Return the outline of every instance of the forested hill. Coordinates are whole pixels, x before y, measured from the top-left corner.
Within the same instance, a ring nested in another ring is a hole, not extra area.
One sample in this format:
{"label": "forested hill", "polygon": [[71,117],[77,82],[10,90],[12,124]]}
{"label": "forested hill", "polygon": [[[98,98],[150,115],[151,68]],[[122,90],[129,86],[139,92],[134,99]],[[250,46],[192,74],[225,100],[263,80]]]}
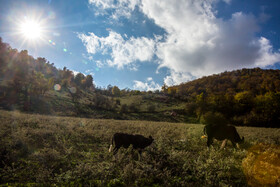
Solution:
{"label": "forested hill", "polygon": [[[72,102],[76,100],[79,93],[83,91],[94,91],[93,78],[91,75],[86,75],[79,73],[76,75],[65,67],[61,69],[56,68],[53,63],[51,63],[44,58],[40,57],[36,59],[28,54],[28,50],[17,51],[19,50],[11,48],[9,44],[3,43],[0,37],[0,108],[7,109],[16,109],[25,111],[51,113],[52,106],[50,106],[51,102],[56,103],[55,99],[59,96],[54,94],[55,91],[61,94],[61,93],[65,92],[70,95]],[[60,106],[60,110],[66,110],[61,107]],[[72,106],[73,104],[68,105]]]}
{"label": "forested hill", "polygon": [[187,95],[191,95],[195,96],[195,95],[203,93],[208,94],[226,94],[233,95],[237,93],[244,92],[244,91],[249,92],[254,96],[267,93],[268,92],[280,92],[280,70],[266,70],[258,68],[248,69],[237,70],[229,72],[225,72],[206,77],[201,78],[193,81],[181,84],[177,86],[169,87],[168,91],[170,94]]}
{"label": "forested hill", "polygon": [[199,118],[206,116],[218,116],[218,118],[224,118],[223,120],[239,125],[255,126],[276,127],[280,127],[280,70],[266,70],[258,68],[252,69],[245,69],[222,73],[202,78],[176,86],[165,88],[165,92],[176,97],[186,101],[187,102],[186,107],[187,115],[197,116]]}
{"label": "forested hill", "polygon": [[145,120],[178,122],[205,123],[220,123],[218,122],[231,123],[237,125],[273,127],[280,127],[280,70],[264,70],[259,68],[238,70],[205,77],[186,83],[176,86],[171,87],[163,86],[161,91],[149,92],[142,92],[135,90],[124,89],[120,90],[117,86],[108,85],[108,88],[95,88],[92,75],[85,75],[81,73],[75,74],[65,67],[61,69],[56,68],[53,63],[48,62],[45,58],[35,58],[29,55],[27,50],[19,51],[12,48],[7,44],[2,42],[0,37],[0,109],[11,110],[18,110],[31,113],[36,113],[85,117],[122,119]]}

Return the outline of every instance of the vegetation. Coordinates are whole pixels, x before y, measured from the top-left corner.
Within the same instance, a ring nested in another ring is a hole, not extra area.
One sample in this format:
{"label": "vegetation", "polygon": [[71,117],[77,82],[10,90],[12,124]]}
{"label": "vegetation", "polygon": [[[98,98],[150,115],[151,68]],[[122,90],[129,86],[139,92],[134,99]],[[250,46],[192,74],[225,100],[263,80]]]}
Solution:
{"label": "vegetation", "polygon": [[45,58],[39,58],[35,59],[25,50],[19,52],[3,42],[0,37],[0,108],[7,110],[18,110],[30,113],[35,113],[70,116],[102,118],[157,121],[201,123],[208,113],[217,115],[231,124],[242,126],[279,127],[280,121],[279,110],[280,112],[280,70],[264,70],[259,68],[238,70],[205,77],[186,83],[176,86],[171,87],[163,86],[161,91],[150,92],[141,92],[137,90],[120,89],[116,86],[108,85],[108,88],[96,88],[93,83],[93,76],[80,73],[76,75],[65,67],[61,70],[56,68],[53,63],[51,65]]}
{"label": "vegetation", "polygon": [[275,127],[279,127],[280,121],[279,110],[280,112],[280,70],[263,70],[259,68],[253,69],[245,69],[228,72],[201,78],[187,83],[184,83],[178,86],[170,87],[165,91],[168,93],[179,99],[186,101],[186,111],[188,116],[195,116],[199,119],[208,112],[216,113],[220,113],[231,123],[237,125],[252,126]]}
{"label": "vegetation", "polygon": [[[234,149],[230,144],[223,150],[219,150],[220,142],[216,141],[209,150],[206,145],[206,139],[201,139],[203,132],[203,125],[176,123],[115,120],[81,118],[73,117],[56,117],[33,114],[24,114],[17,112],[0,111],[0,155],[1,159],[0,174],[0,184],[17,185],[53,185],[114,186],[228,186],[246,186],[247,182],[246,177],[243,173],[242,161],[246,156],[246,150],[258,143],[280,145],[279,129],[245,127],[236,127],[241,136],[245,136],[245,144],[239,149]],[[112,135],[116,132],[123,132],[135,134],[141,134],[147,137],[151,135],[156,141],[143,151],[141,159],[138,159],[138,153],[130,148],[128,150],[121,148],[115,157],[108,152]],[[245,165],[252,160],[244,160]]]}

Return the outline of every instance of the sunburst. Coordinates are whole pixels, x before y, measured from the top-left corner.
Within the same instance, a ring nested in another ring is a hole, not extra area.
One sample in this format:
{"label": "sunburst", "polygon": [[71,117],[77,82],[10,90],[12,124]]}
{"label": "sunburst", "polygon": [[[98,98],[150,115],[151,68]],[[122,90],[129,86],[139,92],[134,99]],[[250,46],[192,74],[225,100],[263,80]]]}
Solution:
{"label": "sunburst", "polygon": [[29,40],[37,40],[43,37],[43,28],[40,22],[31,19],[29,20],[24,20],[20,25],[20,29],[19,27],[20,32],[24,38],[24,39]]}

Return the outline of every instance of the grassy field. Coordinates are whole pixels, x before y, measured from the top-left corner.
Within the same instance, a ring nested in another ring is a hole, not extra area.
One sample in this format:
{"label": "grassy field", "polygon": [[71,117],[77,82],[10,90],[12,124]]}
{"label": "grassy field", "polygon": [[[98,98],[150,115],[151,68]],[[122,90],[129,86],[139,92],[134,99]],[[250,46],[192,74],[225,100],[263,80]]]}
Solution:
{"label": "grassy field", "polygon": [[[242,161],[246,156],[247,150],[256,143],[280,144],[280,129],[238,127],[237,129],[241,136],[245,136],[245,144],[239,149],[234,149],[230,144],[223,150],[218,150],[221,142],[215,141],[213,147],[207,150],[206,139],[201,139],[203,132],[203,125],[193,124],[174,123],[141,121],[107,120],[69,117],[59,117],[30,114],[24,114],[17,112],[0,111],[0,184],[19,185],[35,185],[39,184],[52,185],[71,185],[98,186],[247,186],[247,181],[242,169]],[[137,151],[121,149],[115,157],[108,150],[112,135],[116,132],[123,132],[153,136],[155,142],[142,153],[141,159],[138,159]]]}

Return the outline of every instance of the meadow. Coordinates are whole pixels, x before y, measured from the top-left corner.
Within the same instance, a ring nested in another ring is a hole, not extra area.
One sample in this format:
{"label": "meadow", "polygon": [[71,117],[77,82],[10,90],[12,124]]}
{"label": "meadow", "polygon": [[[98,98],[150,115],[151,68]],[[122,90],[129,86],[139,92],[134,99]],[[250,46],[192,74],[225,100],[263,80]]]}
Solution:
{"label": "meadow", "polygon": [[[242,168],[242,161],[246,156],[248,149],[258,143],[280,145],[280,129],[245,127],[237,127],[239,134],[245,137],[245,142],[240,149],[234,149],[230,142],[224,150],[219,150],[221,142],[215,141],[212,148],[208,149],[206,145],[206,139],[202,139],[204,125],[200,124],[170,123],[164,122],[137,121],[81,118],[75,117],[62,117],[4,111],[0,110],[0,184],[5,185],[72,185],[95,186],[247,186],[247,181]],[[140,158],[136,150],[122,148],[115,156],[108,152],[112,137],[115,132],[123,132],[135,134],[141,134],[147,137],[151,135],[155,140],[153,144],[145,149]]]}

